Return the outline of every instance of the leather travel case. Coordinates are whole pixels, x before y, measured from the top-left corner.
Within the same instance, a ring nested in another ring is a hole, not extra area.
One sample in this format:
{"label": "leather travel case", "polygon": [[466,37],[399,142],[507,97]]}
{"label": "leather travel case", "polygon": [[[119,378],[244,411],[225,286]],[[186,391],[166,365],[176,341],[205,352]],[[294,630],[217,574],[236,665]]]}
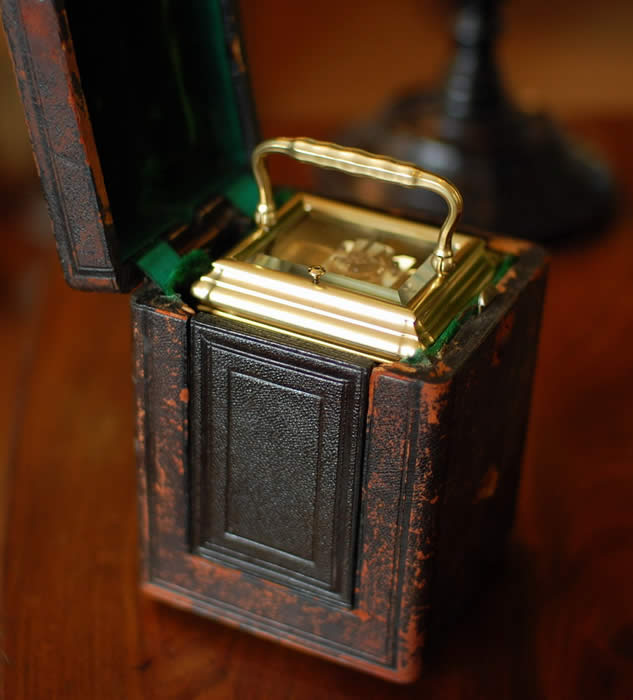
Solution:
{"label": "leather travel case", "polygon": [[2,14],[62,264],[69,284],[84,290],[132,292],[137,422],[138,495],[142,586],[148,594],[188,610],[391,680],[410,681],[421,671],[424,650],[473,600],[502,557],[515,506],[546,277],[546,259],[541,248],[508,239],[486,236],[487,246],[512,262],[495,283],[499,294],[481,314],[474,308],[456,318],[440,348],[413,361],[381,360],[198,309],[179,283],[198,264],[200,243],[211,259],[247,232],[256,199],[248,161],[258,139],[235,3],[215,0],[204,3],[88,3],[77,0],[2,0]]}

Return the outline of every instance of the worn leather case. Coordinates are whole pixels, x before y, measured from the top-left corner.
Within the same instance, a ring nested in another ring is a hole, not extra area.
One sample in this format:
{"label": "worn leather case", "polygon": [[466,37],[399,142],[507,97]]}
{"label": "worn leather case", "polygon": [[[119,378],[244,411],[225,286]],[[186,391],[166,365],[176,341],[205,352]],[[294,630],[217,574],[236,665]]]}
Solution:
{"label": "worn leather case", "polygon": [[[436,357],[418,365],[379,362],[196,310],[144,280],[137,263],[155,243],[151,230],[173,242],[175,231],[204,229],[204,202],[217,197],[216,184],[237,164],[242,168],[256,139],[234,3],[208,2],[209,16],[193,17],[189,6],[170,4],[169,37],[152,3],[138,7],[115,1],[97,6],[72,0],[2,0],[3,18],[67,281],[82,289],[134,291],[132,298],[137,419],[138,482],[142,587],[148,594],[174,605],[391,680],[410,681],[419,674],[425,647],[471,604],[501,558],[514,513],[545,283],[545,256],[538,247],[493,237],[489,245],[516,258],[499,284],[503,291],[482,314],[469,317]],[[209,28],[209,55],[190,83],[165,62],[166,45],[181,52],[182,65],[200,66],[196,52],[208,44],[190,33],[194,18],[197,33]],[[205,134],[195,142],[164,135],[181,120]],[[144,56],[133,50],[132,39],[141,25],[156,55]],[[197,110],[183,117],[173,104],[182,89]],[[108,28],[119,32],[116,51],[110,43]],[[200,152],[213,172],[198,168]],[[200,92],[201,83],[215,86],[209,94]],[[238,156],[226,151],[233,138]]]}

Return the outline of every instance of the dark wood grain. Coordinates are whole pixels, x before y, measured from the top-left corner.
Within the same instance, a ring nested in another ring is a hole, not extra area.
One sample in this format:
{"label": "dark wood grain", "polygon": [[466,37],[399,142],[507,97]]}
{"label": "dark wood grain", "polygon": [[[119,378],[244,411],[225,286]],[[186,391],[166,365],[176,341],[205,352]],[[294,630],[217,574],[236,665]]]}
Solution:
{"label": "dark wood grain", "polygon": [[554,253],[512,552],[502,577],[452,630],[430,660],[425,677],[411,687],[394,686],[140,597],[137,586],[136,515],[128,299],[80,294],[67,288],[52,253],[47,263],[50,280],[42,297],[29,381],[21,384],[24,406],[13,460],[4,579],[3,650],[8,657],[5,667],[5,698],[66,698],[372,698],[513,699],[633,698],[633,513],[633,204],[633,118],[612,118],[579,124],[577,130],[604,147],[623,188],[619,216],[602,236]]}
{"label": "dark wood grain", "polygon": [[[32,351],[38,334],[38,323],[41,311],[41,294],[47,282],[43,251],[34,238],[30,240],[24,236],[23,223],[15,211],[11,217],[5,215],[1,228],[5,245],[12,253],[0,256],[0,346],[2,350],[2,361],[0,365],[0,458],[0,598],[3,593],[5,582],[5,560],[4,556],[7,533],[7,513],[9,501],[9,491],[12,484],[15,450],[19,443],[24,407],[25,385],[31,375],[32,363],[34,355]],[[6,625],[0,623],[0,688],[2,688],[5,666]]]}

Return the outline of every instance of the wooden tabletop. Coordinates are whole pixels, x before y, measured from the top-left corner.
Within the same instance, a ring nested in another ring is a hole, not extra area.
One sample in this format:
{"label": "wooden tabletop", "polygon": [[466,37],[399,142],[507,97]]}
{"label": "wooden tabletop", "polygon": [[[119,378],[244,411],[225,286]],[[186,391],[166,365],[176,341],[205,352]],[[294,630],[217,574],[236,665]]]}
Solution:
{"label": "wooden tabletop", "polygon": [[382,698],[501,699],[633,698],[633,118],[590,119],[575,128],[607,153],[622,190],[619,211],[606,233],[553,254],[516,526],[504,574],[429,658],[425,676],[414,686],[394,686],[148,600],[138,593],[130,323],[127,297],[74,292],[65,285],[53,251],[24,236],[30,226],[8,218],[0,226],[4,243],[0,260],[0,339],[2,343],[0,423],[0,488],[6,507],[4,571],[0,580],[3,608],[0,663],[6,699],[265,698]]}

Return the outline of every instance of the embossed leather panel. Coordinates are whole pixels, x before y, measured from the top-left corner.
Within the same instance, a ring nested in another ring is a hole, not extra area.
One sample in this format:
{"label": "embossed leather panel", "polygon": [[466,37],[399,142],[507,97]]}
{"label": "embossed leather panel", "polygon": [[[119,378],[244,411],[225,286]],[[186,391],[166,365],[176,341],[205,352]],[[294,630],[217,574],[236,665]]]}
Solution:
{"label": "embossed leather panel", "polygon": [[193,474],[192,532],[194,545],[199,553],[262,576],[344,604],[351,604],[355,568],[354,556],[368,376],[371,362],[329,350],[316,350],[313,346],[200,313],[192,325],[193,366],[191,439]]}

